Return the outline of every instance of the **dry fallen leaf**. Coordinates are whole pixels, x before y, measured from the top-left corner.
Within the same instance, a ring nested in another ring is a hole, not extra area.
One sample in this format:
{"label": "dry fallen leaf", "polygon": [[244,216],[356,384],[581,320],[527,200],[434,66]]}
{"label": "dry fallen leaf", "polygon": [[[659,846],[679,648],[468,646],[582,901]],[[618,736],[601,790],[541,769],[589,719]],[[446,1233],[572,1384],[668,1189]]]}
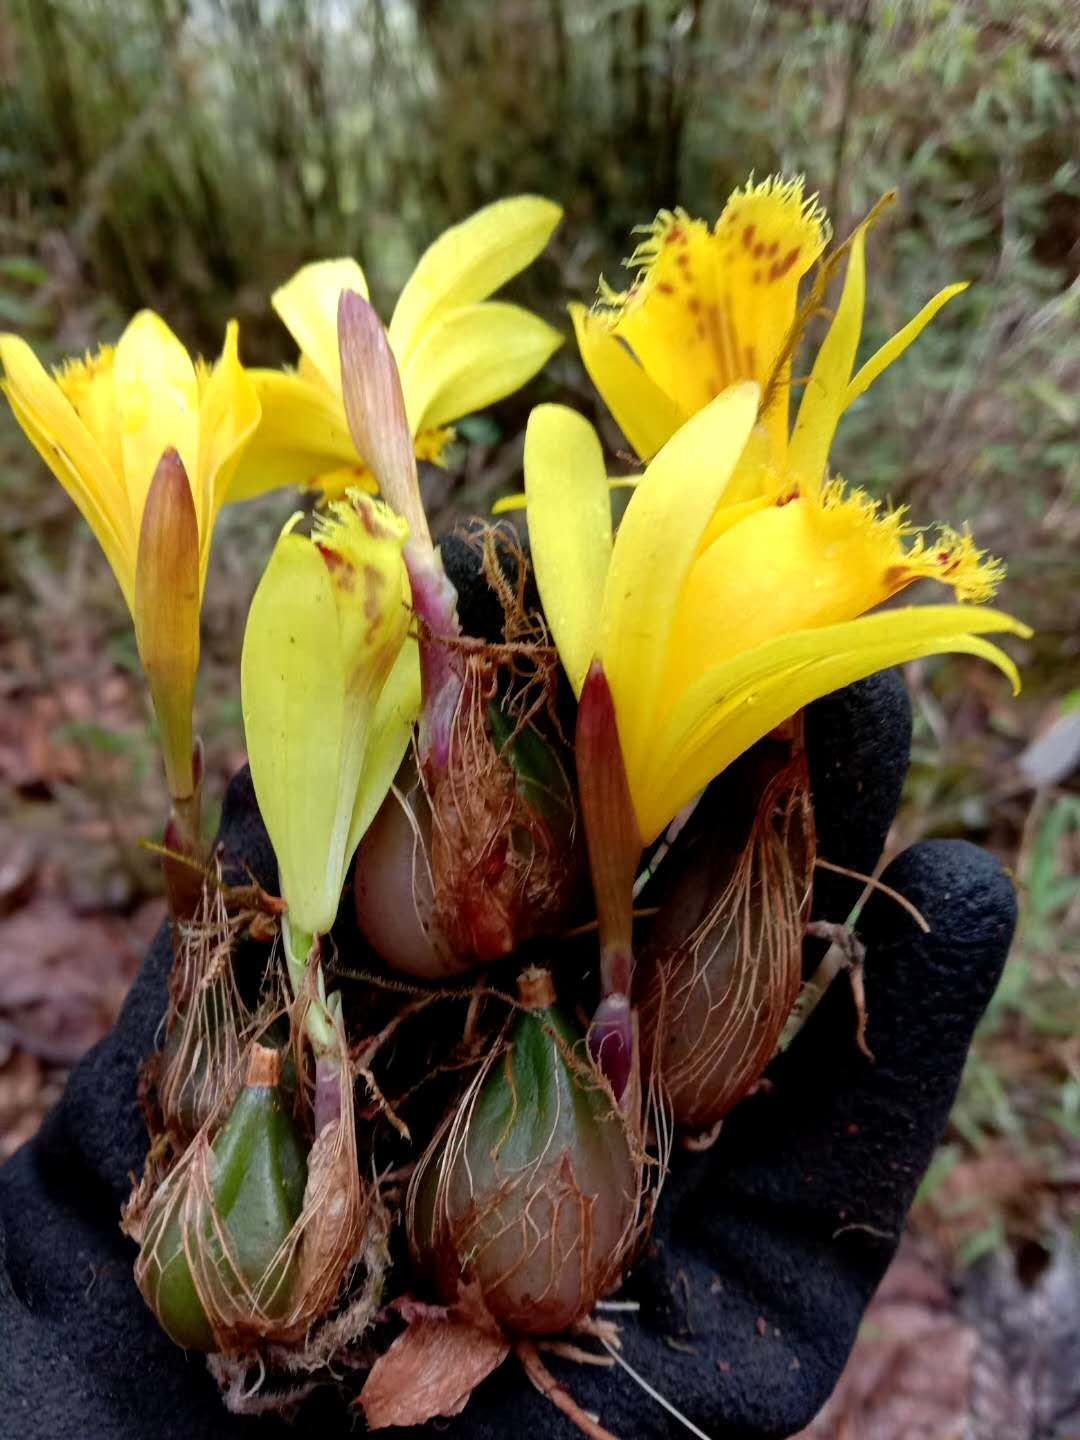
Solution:
{"label": "dry fallen leaf", "polygon": [[159,902],[148,903],[135,917],[74,915],[62,897],[44,890],[12,915],[0,920],[0,1038],[54,1064],[69,1066],[107,1031],[115,1019],[148,942],[164,913]]}
{"label": "dry fallen leaf", "polygon": [[976,1332],[957,1317],[951,1297],[939,1276],[920,1256],[912,1242],[905,1242],[866,1314],[857,1344],[832,1396],[815,1421],[794,1440],[946,1440],[962,1440],[966,1430]]}
{"label": "dry fallen leaf", "polygon": [[451,1317],[415,1319],[374,1364],[359,1398],[370,1429],[418,1425],[437,1417],[447,1417],[461,1413],[474,1389],[504,1361],[510,1350],[506,1340],[468,1322]]}

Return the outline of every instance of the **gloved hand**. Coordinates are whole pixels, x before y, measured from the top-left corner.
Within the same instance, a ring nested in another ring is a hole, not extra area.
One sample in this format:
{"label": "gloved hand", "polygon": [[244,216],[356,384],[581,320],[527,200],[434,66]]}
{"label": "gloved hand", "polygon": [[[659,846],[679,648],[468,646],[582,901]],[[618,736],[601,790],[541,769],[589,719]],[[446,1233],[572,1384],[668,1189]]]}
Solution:
{"label": "gloved hand", "polygon": [[[648,1249],[621,1297],[640,1301],[638,1313],[620,1315],[624,1356],[632,1367],[714,1440],[786,1436],[805,1425],[828,1396],[850,1352],[863,1311],[896,1249],[908,1207],[944,1128],[972,1034],[1000,975],[1016,920],[1014,889],[996,860],[966,842],[930,841],[910,848],[881,877],[915,904],[932,928],[926,936],[893,900],[875,894],[861,916],[871,1063],[856,1047],[856,1014],[848,985],[838,980],[769,1075],[771,1084],[734,1110],[714,1147],[698,1155],[676,1150]],[[153,1050],[164,1009],[171,946],[164,930],[151,949],[115,1029],[79,1064],[55,1113],[0,1172],[0,1435],[32,1440],[202,1440],[207,1437],[349,1436],[361,1421],[331,1392],[316,1395],[302,1409],[300,1431],[268,1416],[241,1420],[226,1414],[201,1357],[175,1348],[145,1306],[131,1278],[135,1248],[119,1234],[118,1216],[148,1144],[136,1097],[138,1063]],[[900,678],[886,673],[819,702],[808,711],[806,729],[820,856],[859,872],[872,871],[896,807],[908,762],[911,714]],[[578,1433],[509,1361],[475,1393],[460,1417],[437,1428],[444,1438],[571,1437]],[[550,1361],[579,1404],[623,1440],[684,1435],[686,1430],[623,1372]],[[274,888],[274,862],[245,770],[229,786],[220,834],[228,857]],[[818,872],[814,914],[843,922],[862,887],[854,882]],[[483,596],[467,625],[480,628]]]}

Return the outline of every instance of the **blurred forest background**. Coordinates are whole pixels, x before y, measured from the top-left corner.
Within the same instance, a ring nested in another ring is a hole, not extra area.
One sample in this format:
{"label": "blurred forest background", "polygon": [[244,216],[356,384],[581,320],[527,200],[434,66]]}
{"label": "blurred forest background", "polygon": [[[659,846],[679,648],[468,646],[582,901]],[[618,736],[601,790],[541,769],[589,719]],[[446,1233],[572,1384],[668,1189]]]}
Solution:
{"label": "blurred forest background", "polygon": [[[1004,982],[976,1044],[950,1130],[913,1217],[914,1269],[868,1330],[873,1365],[842,1387],[825,1434],[924,1434],[887,1425],[892,1402],[939,1405],[925,1434],[948,1435],[948,1405],[968,1405],[972,1366],[985,1347],[947,1285],[974,1275],[1019,1305],[1041,1303],[1074,1242],[1080,1177],[1080,584],[1080,279],[1080,13],[1057,0],[594,0],[0,0],[0,328],[16,330],[52,361],[115,337],[134,308],[152,305],[190,345],[215,355],[227,317],[239,317],[244,361],[275,364],[293,357],[267,296],[301,261],[340,253],[360,258],[385,316],[423,246],[446,226],[500,195],[535,190],[560,200],[567,216],[546,257],[513,288],[569,334],[565,302],[592,296],[600,270],[615,278],[633,226],[676,203],[711,219],[748,172],[804,171],[844,234],[885,188],[899,186],[902,200],[871,238],[866,353],[949,280],[975,282],[844,424],[833,461],[844,476],[914,506],[918,519],[970,520],[980,543],[1010,560],[1003,605],[1036,625],[1018,703],[991,669],[958,659],[912,667],[916,758],[893,842],[962,834],[995,850],[1013,870],[1023,898],[1022,929]],[[117,588],[75,511],[1,408],[0,427],[0,1158],[32,1131],[75,1057],[107,1027],[162,910],[154,861],[138,842],[159,832],[165,800],[130,628]],[[293,497],[278,495],[226,513],[219,527],[204,613],[204,665],[198,704],[213,799],[243,757],[237,677],[243,622],[255,582]],[[444,517],[482,507],[515,482],[528,406],[558,396],[599,416],[571,342],[524,395],[463,425],[454,467],[428,482]],[[1037,1384],[1025,1400],[1032,1426],[990,1434],[1051,1434],[1053,1400]],[[926,1390],[926,1365],[956,1382],[939,1398]]]}

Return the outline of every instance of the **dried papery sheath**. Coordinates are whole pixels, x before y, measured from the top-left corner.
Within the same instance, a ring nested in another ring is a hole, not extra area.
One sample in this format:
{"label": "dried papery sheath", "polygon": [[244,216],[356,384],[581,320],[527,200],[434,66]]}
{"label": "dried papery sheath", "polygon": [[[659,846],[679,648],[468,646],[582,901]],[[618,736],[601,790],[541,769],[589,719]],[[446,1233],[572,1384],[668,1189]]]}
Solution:
{"label": "dried papery sheath", "polygon": [[471,1312],[467,1305],[444,1307],[408,1304],[401,1306],[409,1326],[376,1361],[364,1385],[359,1401],[369,1430],[417,1426],[437,1418],[461,1413],[476,1386],[502,1364],[510,1350],[509,1342],[483,1309],[481,1301]]}
{"label": "dried papery sheath", "polygon": [[[814,856],[814,834],[805,759],[800,751],[777,771],[775,760],[766,771],[748,761],[719,783],[723,793],[704,802],[719,831],[704,837],[697,857],[691,855],[658,914],[642,965],[641,1019],[644,1051],[677,1128],[707,1133],[752,1089],[773,1056],[800,988],[803,929],[808,917]],[[739,783],[749,787],[749,794],[737,792]],[[749,806],[749,831],[743,821]]]}
{"label": "dried papery sheath", "polygon": [[228,915],[219,873],[217,884],[204,885],[199,908],[192,920],[176,924],[176,953],[169,981],[169,1003],[164,1044],[157,1071],[157,1096],[166,1128],[175,1139],[186,1141],[194,1136],[235,1092],[242,1080],[241,1060],[253,1021],[237,989],[233,968],[234,928]]}
{"label": "dried papery sheath", "polygon": [[434,792],[425,789],[412,769],[404,773],[358,852],[354,881],[358,923],[369,942],[389,968],[424,979],[444,979],[505,957],[531,937],[555,932],[563,922],[581,876],[573,793],[556,751],[528,722],[516,726],[499,710],[493,722],[488,662],[470,660],[451,739],[451,761]]}
{"label": "dried papery sheath", "polygon": [[556,1334],[589,1314],[597,1301],[618,1282],[635,1241],[643,1169],[633,1138],[607,1086],[592,1065],[580,1036],[559,1012],[546,971],[528,975],[521,1003],[531,1005],[513,1020],[505,1043],[493,1052],[422,1161],[411,1184],[407,1204],[410,1243],[418,1262],[448,1300],[456,1300],[462,1284],[478,1283],[485,1308],[505,1330],[525,1334]]}
{"label": "dried papery sheath", "polygon": [[[334,1048],[315,1057],[315,1138],[307,1159],[307,1177],[302,1210],[293,1234],[297,1241],[297,1280],[292,1308],[283,1325],[276,1330],[274,1339],[300,1341],[321,1321],[330,1316],[336,1301],[367,1248],[369,1222],[378,1206],[377,1196],[360,1174],[354,1108],[352,1074],[339,1009],[335,1005]],[[295,1005],[291,1028],[299,1035],[303,1027],[303,1010],[310,997],[303,994]],[[347,1323],[340,1336],[343,1343],[349,1337]]]}
{"label": "dried papery sheath", "polygon": [[513,952],[525,939],[555,930],[563,917],[576,874],[574,843],[575,812],[571,790],[554,751],[528,720],[517,720],[488,699],[496,685],[497,667],[481,654],[469,657],[461,699],[451,735],[449,764],[432,796],[432,862],[436,926],[450,952],[464,964],[488,963]]}

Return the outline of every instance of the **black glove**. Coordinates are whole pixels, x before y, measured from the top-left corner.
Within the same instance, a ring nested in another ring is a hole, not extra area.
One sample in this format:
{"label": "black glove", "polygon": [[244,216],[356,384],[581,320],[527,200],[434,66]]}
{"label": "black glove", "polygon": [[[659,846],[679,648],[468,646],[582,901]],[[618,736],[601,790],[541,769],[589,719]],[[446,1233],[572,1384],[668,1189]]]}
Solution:
{"label": "black glove", "polygon": [[[836,981],[795,1042],[768,1072],[772,1085],[736,1108],[714,1148],[697,1155],[676,1151],[648,1250],[624,1291],[641,1309],[620,1317],[626,1362],[713,1438],[786,1436],[805,1425],[830,1393],[848,1356],[864,1309],[896,1249],[908,1207],[944,1128],[972,1034],[998,980],[1015,924],[1014,889],[995,859],[965,842],[933,841],[915,846],[893,862],[882,878],[912,901],[932,927],[926,936],[894,901],[876,894],[858,926],[867,948],[866,997],[872,1064],[856,1047],[856,1013],[848,986]],[[201,1356],[180,1351],[166,1338],[136,1290],[132,1276],[134,1249],[117,1228],[119,1212],[148,1145],[135,1094],[139,1063],[154,1047],[165,1005],[170,946],[164,930],[151,949],[115,1029],[77,1066],[56,1112],[0,1172],[0,1437],[112,1440],[318,1434],[321,1440],[348,1435],[362,1423],[331,1391],[315,1396],[302,1409],[299,1430],[268,1416],[242,1420],[226,1415]],[[820,856],[857,871],[872,871],[896,807],[908,761],[911,716],[900,679],[887,673],[817,703],[808,711],[807,736]],[[437,1426],[445,1437],[571,1437],[577,1433],[510,1361],[475,1393],[460,1418]],[[551,1360],[551,1368],[583,1407],[623,1440],[687,1432],[624,1373]],[[220,835],[228,856],[274,888],[274,862],[245,770],[231,783]],[[814,913],[843,922],[862,886],[819,872]]]}

